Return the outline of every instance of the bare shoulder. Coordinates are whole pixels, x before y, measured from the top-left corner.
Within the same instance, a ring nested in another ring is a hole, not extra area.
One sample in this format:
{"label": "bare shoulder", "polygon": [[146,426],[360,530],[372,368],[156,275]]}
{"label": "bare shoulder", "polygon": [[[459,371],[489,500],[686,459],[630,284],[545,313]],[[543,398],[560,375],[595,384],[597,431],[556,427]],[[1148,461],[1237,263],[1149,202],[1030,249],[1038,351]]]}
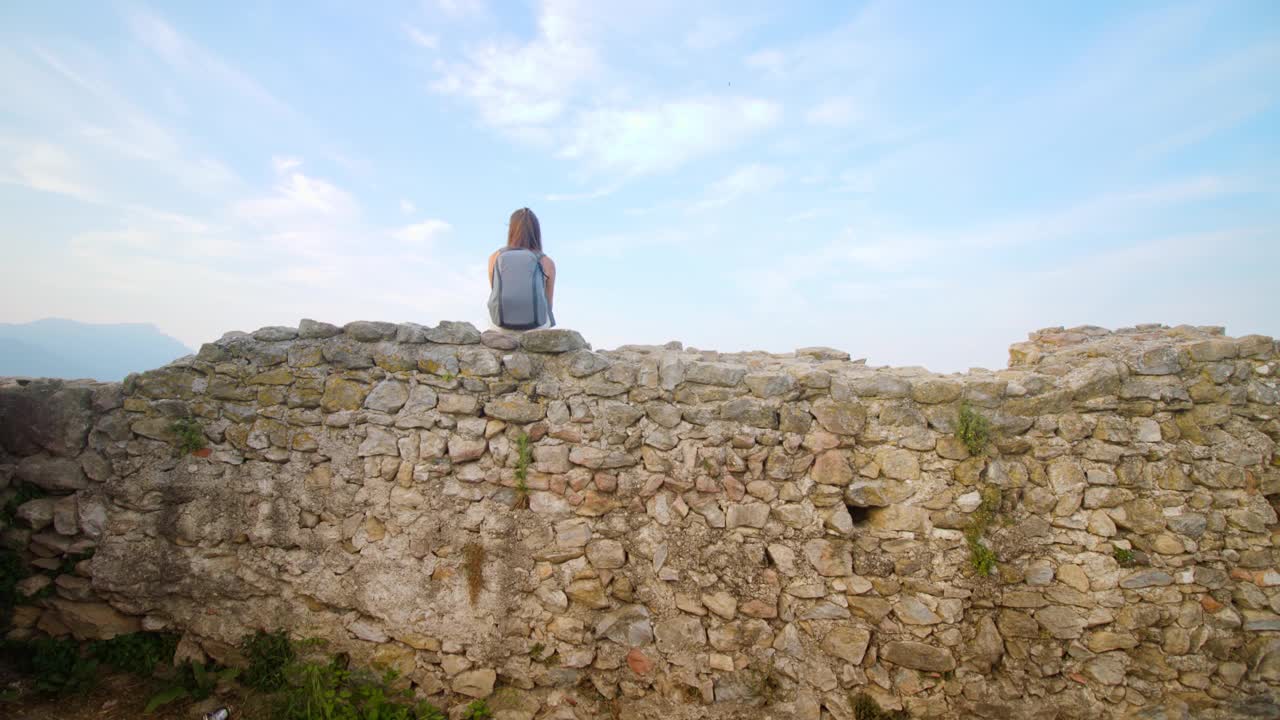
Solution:
{"label": "bare shoulder", "polygon": [[541,262],[545,271],[549,274],[554,274],[556,267],[554,262],[550,256],[542,255]]}

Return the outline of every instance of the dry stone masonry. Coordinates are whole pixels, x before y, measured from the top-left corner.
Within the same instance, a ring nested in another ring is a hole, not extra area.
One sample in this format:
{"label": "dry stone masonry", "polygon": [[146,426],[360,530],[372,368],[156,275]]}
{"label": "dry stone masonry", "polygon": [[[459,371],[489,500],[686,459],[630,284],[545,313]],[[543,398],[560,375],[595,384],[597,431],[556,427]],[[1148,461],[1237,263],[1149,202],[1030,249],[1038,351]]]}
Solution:
{"label": "dry stone masonry", "polygon": [[[503,718],[849,718],[858,692],[919,718],[1140,718],[1273,717],[1280,692],[1280,397],[1278,344],[1267,337],[1226,338],[1221,328],[1142,326],[1113,332],[1093,327],[1042,330],[1011,349],[1010,369],[941,376],[918,369],[871,368],[834,349],[808,347],[787,355],[715,353],[668,344],[593,351],[576,331],[482,332],[466,325],[304,322],[228,335],[190,357],[115,384],[34,380],[0,381],[0,489],[11,496],[25,482],[47,493],[20,506],[2,541],[56,576],[23,580],[12,636],[41,632],[95,638],[147,628],[181,632],[180,654],[236,662],[236,640],[257,628],[325,639],[360,662],[399,670],[424,695],[450,703],[487,696]],[[991,439],[977,456],[955,434],[962,404],[989,422]],[[175,422],[186,417],[205,435],[208,450],[179,456]]]}

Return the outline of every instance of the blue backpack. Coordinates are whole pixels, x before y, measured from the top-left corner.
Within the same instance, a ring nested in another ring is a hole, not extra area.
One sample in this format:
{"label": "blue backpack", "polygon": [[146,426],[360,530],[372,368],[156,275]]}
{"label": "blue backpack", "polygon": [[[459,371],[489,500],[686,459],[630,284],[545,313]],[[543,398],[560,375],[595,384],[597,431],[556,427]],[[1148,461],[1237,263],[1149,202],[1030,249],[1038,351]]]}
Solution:
{"label": "blue backpack", "polygon": [[495,260],[492,281],[492,289],[488,304],[491,320],[497,326],[510,329],[523,330],[555,325],[555,321],[547,300],[546,291],[546,275],[541,263],[542,253],[522,248],[503,248]]}

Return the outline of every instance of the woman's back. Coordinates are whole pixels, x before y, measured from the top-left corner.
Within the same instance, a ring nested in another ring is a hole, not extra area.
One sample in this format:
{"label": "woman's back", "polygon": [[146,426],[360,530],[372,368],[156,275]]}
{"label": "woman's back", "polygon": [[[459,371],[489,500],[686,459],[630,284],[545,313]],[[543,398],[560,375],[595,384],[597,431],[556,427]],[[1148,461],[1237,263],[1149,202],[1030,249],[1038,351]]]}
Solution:
{"label": "woman's back", "polygon": [[489,309],[492,322],[498,327],[521,330],[553,326],[555,322],[552,307],[554,293],[555,263],[542,253],[540,227],[536,216],[526,207],[512,214],[509,229],[507,246],[496,251],[489,257],[488,272],[491,289]]}

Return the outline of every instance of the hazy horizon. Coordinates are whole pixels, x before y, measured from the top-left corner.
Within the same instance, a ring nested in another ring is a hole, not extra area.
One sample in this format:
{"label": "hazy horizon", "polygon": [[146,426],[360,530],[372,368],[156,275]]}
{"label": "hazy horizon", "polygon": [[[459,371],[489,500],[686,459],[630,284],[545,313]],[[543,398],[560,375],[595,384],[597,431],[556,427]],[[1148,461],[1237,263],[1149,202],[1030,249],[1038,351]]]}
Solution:
{"label": "hazy horizon", "polygon": [[65,318],[45,318],[27,323],[0,323],[0,377],[19,376],[34,377],[87,378],[105,381],[119,381],[130,373],[154,369],[193,352],[193,348],[164,333],[152,323],[84,323]]}

